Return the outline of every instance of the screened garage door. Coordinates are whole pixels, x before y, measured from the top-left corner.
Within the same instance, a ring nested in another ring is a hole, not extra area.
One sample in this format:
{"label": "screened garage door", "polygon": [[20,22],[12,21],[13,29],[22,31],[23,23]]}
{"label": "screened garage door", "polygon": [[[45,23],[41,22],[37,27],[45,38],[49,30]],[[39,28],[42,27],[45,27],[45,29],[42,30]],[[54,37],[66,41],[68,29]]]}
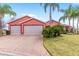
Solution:
{"label": "screened garage door", "polygon": [[24,34],[27,35],[41,35],[42,33],[43,27],[41,26],[24,26]]}
{"label": "screened garage door", "polygon": [[11,26],[11,35],[20,35],[21,34],[20,30],[20,26]]}

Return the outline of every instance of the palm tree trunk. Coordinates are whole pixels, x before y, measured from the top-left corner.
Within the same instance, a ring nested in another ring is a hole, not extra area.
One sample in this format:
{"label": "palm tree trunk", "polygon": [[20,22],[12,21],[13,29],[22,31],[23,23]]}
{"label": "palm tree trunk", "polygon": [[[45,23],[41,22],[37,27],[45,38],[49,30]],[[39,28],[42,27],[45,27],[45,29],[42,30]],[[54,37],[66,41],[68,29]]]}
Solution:
{"label": "palm tree trunk", "polygon": [[51,4],[50,6],[50,11],[49,16],[50,22],[52,20],[52,16],[51,9]]}
{"label": "palm tree trunk", "polygon": [[69,27],[70,25],[70,18],[69,20]]}
{"label": "palm tree trunk", "polygon": [[[69,33],[71,30],[71,28],[69,27]],[[70,18],[69,20],[69,26],[70,26]]]}
{"label": "palm tree trunk", "polygon": [[77,24],[77,35],[78,33],[78,27],[79,19],[78,17]]}
{"label": "palm tree trunk", "polygon": [[49,14],[50,26],[51,26],[52,15],[51,4],[50,5],[50,9]]}
{"label": "palm tree trunk", "polygon": [[75,30],[74,27],[74,17],[73,19],[73,34]]}

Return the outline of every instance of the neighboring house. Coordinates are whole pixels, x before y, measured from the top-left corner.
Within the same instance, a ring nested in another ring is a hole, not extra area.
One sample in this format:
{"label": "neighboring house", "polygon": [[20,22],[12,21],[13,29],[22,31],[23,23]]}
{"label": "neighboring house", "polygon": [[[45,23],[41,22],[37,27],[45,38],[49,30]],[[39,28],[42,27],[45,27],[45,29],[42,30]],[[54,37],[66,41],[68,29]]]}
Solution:
{"label": "neighboring house", "polygon": [[50,20],[52,21],[47,21],[46,24],[46,26],[51,26],[51,27],[55,26],[60,25],[60,23],[54,20]]}
{"label": "neighboring house", "polygon": [[46,26],[51,26],[52,27],[60,25],[64,26],[64,30],[70,32],[72,31],[73,27],[68,25],[59,23],[58,21],[52,20],[51,21],[47,21],[46,24]]}
{"label": "neighboring house", "polygon": [[73,28],[73,27],[65,24],[61,24],[64,26],[64,30],[68,31],[66,32],[71,32]]}
{"label": "neighboring house", "polygon": [[42,33],[43,28],[45,25],[45,23],[39,20],[28,16],[23,16],[25,17],[22,17],[18,19],[8,23],[9,25],[9,29],[12,35],[22,35],[20,34],[27,35],[41,35]]}

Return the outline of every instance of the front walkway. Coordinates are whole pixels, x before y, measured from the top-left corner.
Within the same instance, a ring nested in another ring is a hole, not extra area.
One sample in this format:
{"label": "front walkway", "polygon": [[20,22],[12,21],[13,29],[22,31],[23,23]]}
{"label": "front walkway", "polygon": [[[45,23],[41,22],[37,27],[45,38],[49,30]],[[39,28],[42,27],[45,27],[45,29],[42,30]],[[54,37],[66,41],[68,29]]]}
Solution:
{"label": "front walkway", "polygon": [[43,46],[43,42],[41,41],[43,41],[41,36],[2,36],[4,37],[0,37],[0,52],[2,53],[3,52],[7,54],[5,55],[18,55],[31,56],[48,56],[49,54],[48,53]]}

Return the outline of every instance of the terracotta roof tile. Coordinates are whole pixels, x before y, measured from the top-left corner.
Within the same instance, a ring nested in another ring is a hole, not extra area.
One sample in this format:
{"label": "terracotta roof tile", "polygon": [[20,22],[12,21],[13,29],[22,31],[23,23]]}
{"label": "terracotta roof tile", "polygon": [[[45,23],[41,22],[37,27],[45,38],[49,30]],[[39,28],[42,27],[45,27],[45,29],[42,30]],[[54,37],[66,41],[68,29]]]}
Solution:
{"label": "terracotta roof tile", "polygon": [[60,23],[54,20],[50,20],[52,21],[47,21],[46,24],[46,26],[56,26],[60,24]]}
{"label": "terracotta roof tile", "polygon": [[23,22],[27,21],[32,17],[26,16],[24,16],[20,18],[8,23],[9,24],[17,24],[15,25],[20,24]]}

